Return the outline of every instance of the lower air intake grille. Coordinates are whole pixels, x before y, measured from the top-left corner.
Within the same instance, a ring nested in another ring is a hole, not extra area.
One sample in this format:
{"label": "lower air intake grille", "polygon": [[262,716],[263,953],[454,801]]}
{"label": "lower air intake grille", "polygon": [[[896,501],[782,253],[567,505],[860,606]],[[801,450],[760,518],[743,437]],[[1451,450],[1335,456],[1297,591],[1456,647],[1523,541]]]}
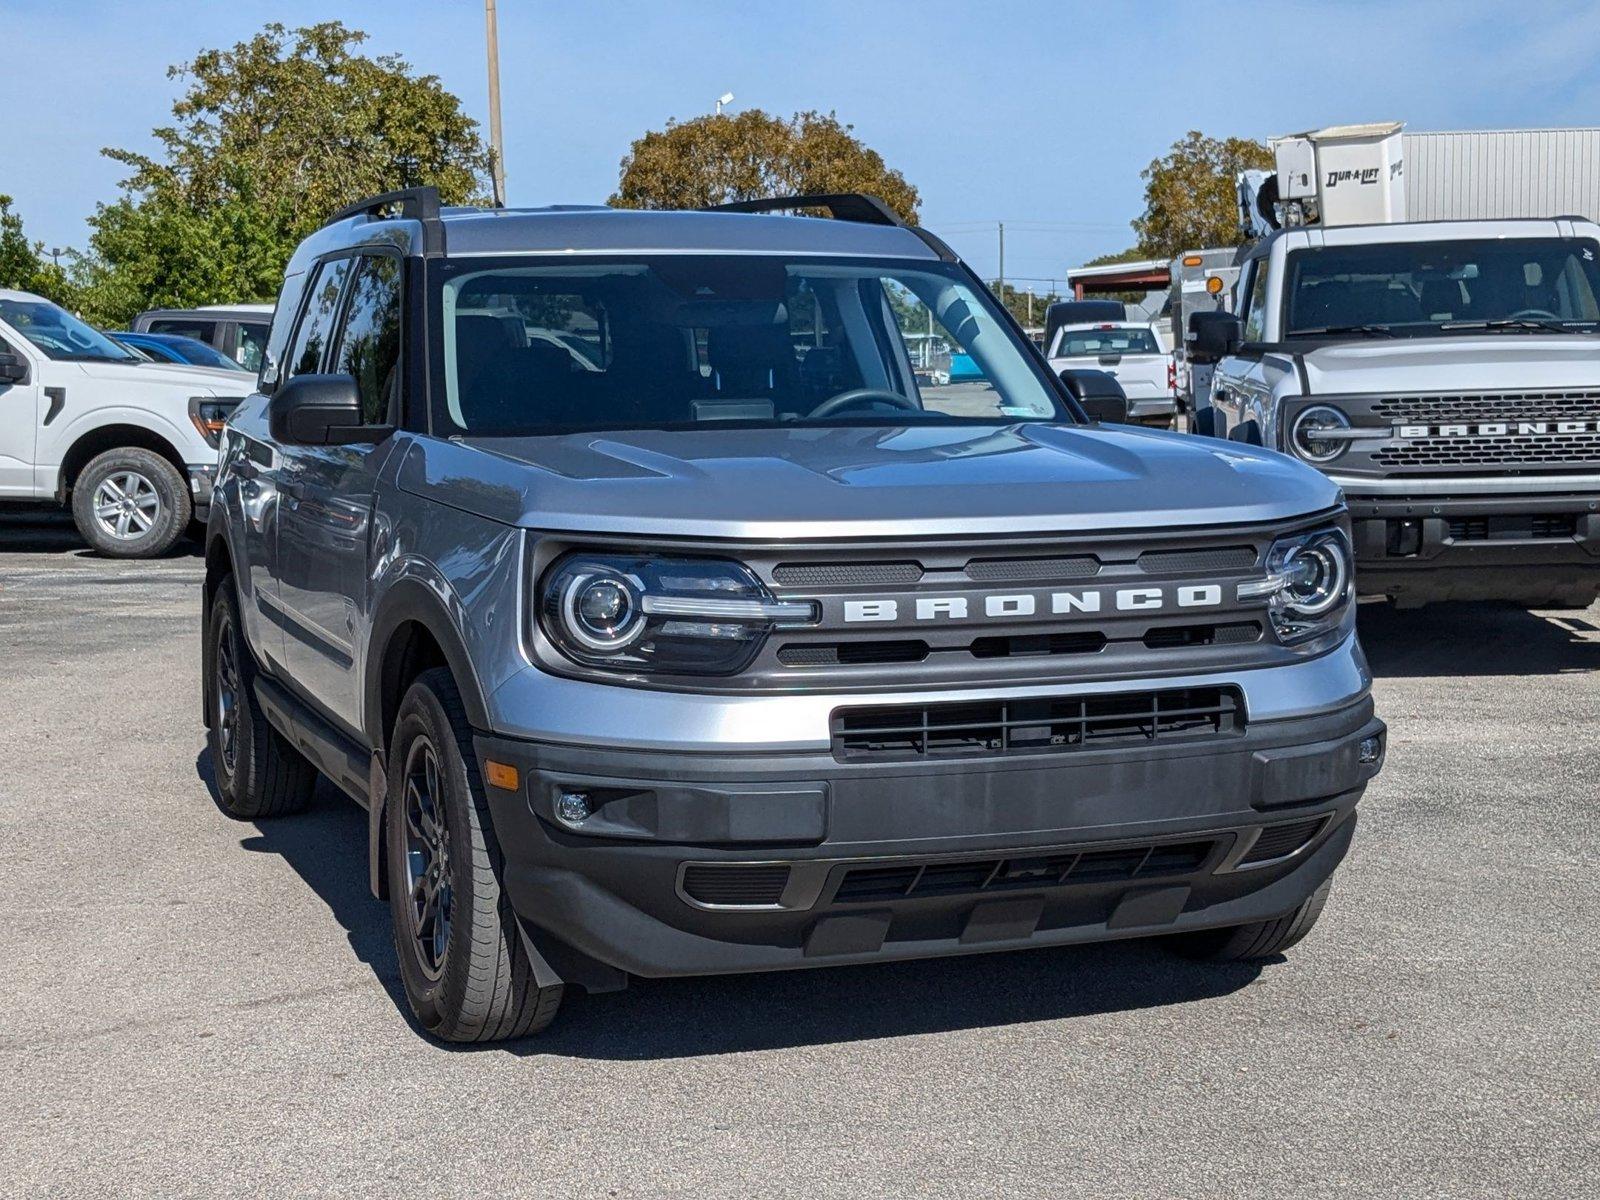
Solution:
{"label": "lower air intake grille", "polygon": [[722,864],[698,863],[685,866],[681,885],[684,893],[692,899],[703,904],[745,907],[769,907],[778,905],[787,882],[790,869],[787,864]]}
{"label": "lower air intake grille", "polygon": [[834,903],[869,902],[883,900],[982,893],[1191,874],[1201,869],[1217,843],[1211,841],[1150,843],[1099,850],[1047,851],[1035,856],[988,858],[848,869],[833,896]]}
{"label": "lower air intake grille", "polygon": [[1303,848],[1318,832],[1325,818],[1320,817],[1267,827],[1263,830],[1250,850],[1240,861],[1241,865],[1261,863],[1288,856]]}
{"label": "lower air intake grille", "polygon": [[836,711],[831,721],[833,754],[837,760],[910,760],[1067,751],[1130,744],[1193,740],[1242,732],[1245,721],[1241,696],[1236,688],[1224,687],[969,703],[850,708]]}

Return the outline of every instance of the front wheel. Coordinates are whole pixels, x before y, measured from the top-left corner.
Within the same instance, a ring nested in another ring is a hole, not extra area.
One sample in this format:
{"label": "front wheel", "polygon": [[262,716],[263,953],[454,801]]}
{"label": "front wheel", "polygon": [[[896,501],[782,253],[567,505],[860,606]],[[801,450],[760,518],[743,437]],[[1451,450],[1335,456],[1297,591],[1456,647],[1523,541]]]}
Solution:
{"label": "front wheel", "polygon": [[1169,947],[1185,957],[1214,961],[1253,961],[1275,957],[1299,942],[1310,932],[1324,908],[1331,888],[1331,878],[1324,881],[1309,898],[1293,911],[1279,918],[1242,925],[1175,935],[1168,940]]}
{"label": "front wheel", "polygon": [[95,550],[114,558],[147,558],[159,556],[169,550],[187,529],[193,506],[183,477],[175,467],[159,454],[137,447],[117,447],[92,459],[73,484],[72,514],[79,531]]}
{"label": "front wheel", "polygon": [[421,674],[402,700],[391,741],[385,821],[385,846],[392,925],[406,996],[419,1022],[433,1035],[451,1042],[491,1042],[536,1033],[553,1021],[562,998],[562,984],[538,985],[515,916],[499,882],[502,857],[493,829],[462,700],[447,669],[432,669]]}

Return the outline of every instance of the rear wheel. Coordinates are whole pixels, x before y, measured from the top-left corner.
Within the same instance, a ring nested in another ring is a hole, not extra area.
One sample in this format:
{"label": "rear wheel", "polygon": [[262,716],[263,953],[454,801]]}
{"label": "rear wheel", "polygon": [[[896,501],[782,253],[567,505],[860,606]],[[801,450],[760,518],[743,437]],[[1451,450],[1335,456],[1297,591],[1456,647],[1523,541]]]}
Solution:
{"label": "rear wheel", "polygon": [[393,931],[405,990],[418,1021],[435,1036],[452,1042],[491,1042],[539,1032],[554,1019],[562,998],[562,984],[538,985],[514,913],[499,881],[503,858],[494,833],[463,704],[449,671],[435,668],[420,675],[401,702],[391,743],[385,823],[385,846]]}
{"label": "rear wheel", "polygon": [[1235,926],[1176,935],[1169,939],[1169,947],[1185,957],[1214,961],[1251,961],[1275,957],[1295,945],[1311,931],[1324,907],[1331,888],[1331,878],[1324,882],[1306,901],[1290,913],[1275,919]]}
{"label": "rear wheel", "polygon": [[251,820],[287,815],[304,810],[312,797],[316,779],[316,770],[267,720],[254,696],[255,663],[243,639],[232,581],[225,578],[218,588],[210,610],[204,664],[210,720],[206,741],[222,810],[234,819]]}
{"label": "rear wheel", "polygon": [[74,483],[72,509],[74,520],[85,540],[103,555],[125,558],[146,558],[158,556],[169,550],[187,529],[193,506],[180,471],[159,454],[137,447],[119,447],[105,452],[90,461]]}

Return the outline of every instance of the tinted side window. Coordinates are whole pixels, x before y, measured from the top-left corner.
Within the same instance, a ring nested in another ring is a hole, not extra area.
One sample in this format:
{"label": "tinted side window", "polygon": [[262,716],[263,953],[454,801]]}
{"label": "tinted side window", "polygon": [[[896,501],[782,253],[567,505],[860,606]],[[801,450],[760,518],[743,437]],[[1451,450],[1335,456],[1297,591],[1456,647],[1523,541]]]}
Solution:
{"label": "tinted side window", "polygon": [[1247,311],[1243,327],[1243,341],[1248,342],[1260,342],[1265,340],[1266,323],[1266,295],[1269,272],[1266,259],[1258,259],[1252,266],[1252,281]]}
{"label": "tinted side window", "polygon": [[179,335],[193,338],[209,344],[213,343],[216,326],[216,322],[192,319],[165,318],[150,320],[148,332]]}
{"label": "tinted side window", "polygon": [[350,298],[334,370],[354,376],[361,398],[364,424],[386,424],[399,384],[401,312],[401,260],[392,256],[369,256],[359,259],[350,289]]}
{"label": "tinted side window", "polygon": [[234,358],[245,370],[260,371],[268,336],[268,328],[267,324],[245,323],[238,323],[237,328]]}
{"label": "tinted side window", "polygon": [[331,339],[342,284],[348,272],[351,259],[342,259],[322,264],[308,290],[308,300],[287,359],[286,377],[319,372],[323,355]]}

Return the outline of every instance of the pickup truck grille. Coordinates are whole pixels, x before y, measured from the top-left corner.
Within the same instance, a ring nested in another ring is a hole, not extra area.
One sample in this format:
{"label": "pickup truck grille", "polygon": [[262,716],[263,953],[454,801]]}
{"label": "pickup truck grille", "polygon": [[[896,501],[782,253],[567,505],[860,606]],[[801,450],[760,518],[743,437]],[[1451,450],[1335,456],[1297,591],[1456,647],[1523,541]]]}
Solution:
{"label": "pickup truck grille", "polygon": [[1058,753],[1124,745],[1188,741],[1241,733],[1245,722],[1242,699],[1237,688],[1221,687],[968,703],[843,708],[832,717],[832,750],[838,761],[900,761],[1019,754]]}

